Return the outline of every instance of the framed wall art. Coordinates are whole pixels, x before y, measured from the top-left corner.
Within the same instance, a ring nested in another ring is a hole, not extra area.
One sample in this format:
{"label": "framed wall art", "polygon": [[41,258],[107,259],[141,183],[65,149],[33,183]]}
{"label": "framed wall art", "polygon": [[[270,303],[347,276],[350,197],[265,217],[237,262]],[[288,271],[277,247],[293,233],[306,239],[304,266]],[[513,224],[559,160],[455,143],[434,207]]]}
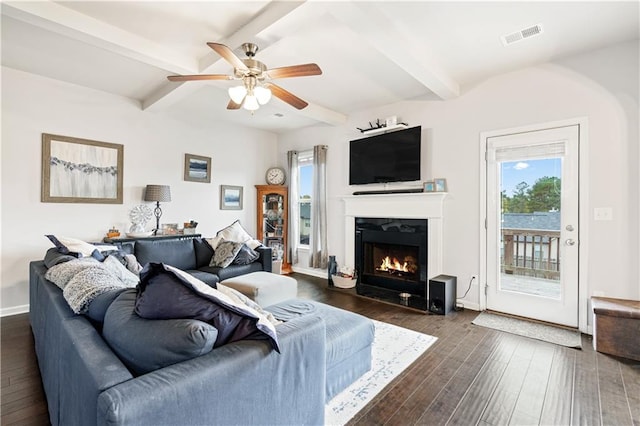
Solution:
{"label": "framed wall art", "polygon": [[207,183],[211,183],[211,158],[192,154],[185,154],[184,175],[184,180],[186,181]]}
{"label": "framed wall art", "polygon": [[44,133],[42,139],[41,201],[55,203],[86,203],[123,204],[123,145]]}
{"label": "framed wall art", "polygon": [[425,181],[423,185],[423,192],[434,192],[435,190],[435,185],[433,181]]}
{"label": "framed wall art", "polygon": [[242,210],[243,206],[243,186],[220,185],[220,210]]}
{"label": "framed wall art", "polygon": [[446,192],[447,188],[446,179],[442,178],[436,178],[434,179],[435,191],[438,192]]}

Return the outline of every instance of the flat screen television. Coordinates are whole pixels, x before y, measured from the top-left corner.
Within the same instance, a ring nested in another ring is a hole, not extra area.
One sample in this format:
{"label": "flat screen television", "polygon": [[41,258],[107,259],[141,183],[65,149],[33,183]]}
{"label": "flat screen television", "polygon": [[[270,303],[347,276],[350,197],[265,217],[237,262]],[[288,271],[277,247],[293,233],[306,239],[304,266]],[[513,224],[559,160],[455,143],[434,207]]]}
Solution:
{"label": "flat screen television", "polygon": [[421,126],[377,135],[350,141],[349,162],[349,185],[355,185],[378,183],[414,181],[421,180],[420,170],[421,166]]}

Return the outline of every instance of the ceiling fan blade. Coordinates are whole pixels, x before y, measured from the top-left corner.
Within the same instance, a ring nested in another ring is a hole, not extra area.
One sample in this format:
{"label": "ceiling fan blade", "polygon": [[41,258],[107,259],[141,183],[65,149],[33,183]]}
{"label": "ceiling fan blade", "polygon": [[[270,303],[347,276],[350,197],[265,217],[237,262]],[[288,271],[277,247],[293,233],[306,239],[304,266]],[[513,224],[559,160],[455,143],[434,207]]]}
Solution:
{"label": "ceiling fan blade", "polygon": [[243,71],[249,70],[242,60],[236,56],[230,48],[225,45],[218,43],[208,42],[207,45],[219,54],[223,58],[231,64],[235,68],[237,68]]}
{"label": "ceiling fan blade", "polygon": [[300,110],[308,106],[308,103],[286,90],[281,87],[271,83],[265,83],[264,86],[271,90],[273,96],[275,96],[283,101]]}
{"label": "ceiling fan blade", "polygon": [[314,63],[305,64],[269,69],[266,74],[272,79],[281,78],[297,77],[318,75],[322,74],[322,71],[318,65]]}
{"label": "ceiling fan blade", "polygon": [[233,100],[229,100],[227,107],[228,110],[235,110],[240,109],[240,108],[242,104],[235,103]]}
{"label": "ceiling fan blade", "polygon": [[231,80],[235,78],[229,75],[217,74],[210,74],[208,75],[177,75],[167,76],[168,80],[175,82],[185,81],[204,80]]}

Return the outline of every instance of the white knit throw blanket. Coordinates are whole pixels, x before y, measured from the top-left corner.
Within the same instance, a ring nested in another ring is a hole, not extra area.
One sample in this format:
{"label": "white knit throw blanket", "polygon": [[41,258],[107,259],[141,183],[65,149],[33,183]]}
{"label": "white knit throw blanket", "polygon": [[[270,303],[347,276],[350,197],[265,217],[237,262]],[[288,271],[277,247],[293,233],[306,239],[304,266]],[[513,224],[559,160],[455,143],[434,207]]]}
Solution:
{"label": "white knit throw blanket", "polygon": [[139,281],[138,277],[129,271],[116,259],[109,255],[104,262],[100,262],[93,258],[82,258],[69,261],[53,266],[47,270],[45,277],[63,290],[63,296],[75,314],[86,313],[91,302],[98,296],[108,291],[135,287]]}

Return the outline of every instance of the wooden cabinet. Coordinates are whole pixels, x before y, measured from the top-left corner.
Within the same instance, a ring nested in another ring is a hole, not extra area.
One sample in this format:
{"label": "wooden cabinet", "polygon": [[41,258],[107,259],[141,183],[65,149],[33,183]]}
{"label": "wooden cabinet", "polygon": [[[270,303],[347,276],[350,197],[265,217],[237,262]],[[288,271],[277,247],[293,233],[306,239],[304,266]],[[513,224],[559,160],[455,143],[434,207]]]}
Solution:
{"label": "wooden cabinet", "polygon": [[281,262],[281,273],[287,273],[291,272],[290,265],[287,258],[288,205],[288,189],[286,186],[274,185],[256,185],[257,193],[257,237],[262,241],[264,245],[272,248],[272,255],[274,263],[274,272],[277,272],[276,262]]}

